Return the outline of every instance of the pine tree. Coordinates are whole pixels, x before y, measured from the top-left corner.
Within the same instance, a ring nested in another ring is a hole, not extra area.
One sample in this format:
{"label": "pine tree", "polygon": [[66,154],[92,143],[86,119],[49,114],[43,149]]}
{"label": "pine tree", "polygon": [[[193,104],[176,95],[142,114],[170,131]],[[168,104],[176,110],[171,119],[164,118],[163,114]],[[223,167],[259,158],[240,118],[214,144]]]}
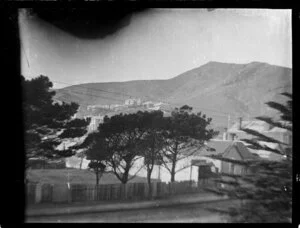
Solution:
{"label": "pine tree", "polygon": [[[254,137],[251,139],[242,139],[250,149],[259,150],[263,150],[280,155],[282,159],[278,161],[272,161],[265,159],[258,159],[248,162],[242,162],[248,171],[246,175],[223,175],[219,182],[223,183],[227,187],[218,189],[215,192],[222,194],[226,194],[234,199],[240,199],[241,203],[240,207],[231,208],[227,210],[212,209],[212,210],[224,213],[229,216],[228,218],[229,222],[250,223],[261,223],[266,222],[270,223],[277,222],[291,222],[292,198],[292,145],[273,138],[251,129],[241,129]],[[280,122],[268,117],[257,117],[256,119],[263,121],[272,126],[292,131],[292,95],[287,93],[281,94],[289,98],[285,106],[276,102],[271,102],[265,103],[270,107],[280,112]],[[282,146],[282,150],[275,149],[269,146],[265,143],[275,143]],[[229,161],[235,163],[234,159]]]}
{"label": "pine tree", "polygon": [[175,175],[180,171],[191,166],[187,164],[181,167],[178,167],[178,162],[191,156],[197,151],[194,150],[190,153],[183,153],[183,151],[193,147],[201,148],[205,142],[209,140],[213,137],[219,133],[208,128],[212,120],[211,118],[207,118],[205,114],[202,115],[200,111],[198,114],[192,113],[193,108],[187,105],[185,105],[180,108],[175,108],[170,117],[166,117],[167,124],[166,125],[166,130],[164,136],[165,144],[166,144],[163,150],[163,157],[162,164],[166,170],[170,173],[171,177],[171,182],[175,182]]}
{"label": "pine tree", "polygon": [[26,156],[26,168],[28,168],[28,161],[30,158],[53,159],[57,159],[71,156],[75,154],[75,150],[64,148],[60,150],[56,148],[66,139],[70,139],[80,137],[87,133],[87,127],[90,120],[72,118],[76,113],[79,105],[75,103],[68,104],[63,102],[61,104],[54,102],[53,97],[55,95],[55,91],[51,91],[53,84],[46,76],[40,76],[27,81],[22,75],[21,80],[23,92],[23,107],[25,148]]}

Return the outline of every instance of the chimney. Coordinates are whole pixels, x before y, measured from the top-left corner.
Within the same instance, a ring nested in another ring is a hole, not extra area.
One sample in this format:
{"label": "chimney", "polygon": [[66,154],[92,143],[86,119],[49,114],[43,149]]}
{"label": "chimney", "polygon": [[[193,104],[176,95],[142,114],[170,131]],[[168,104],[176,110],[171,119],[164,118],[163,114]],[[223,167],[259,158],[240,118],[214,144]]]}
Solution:
{"label": "chimney", "polygon": [[230,135],[231,137],[231,141],[234,141],[236,136],[236,134],[235,133],[231,133]]}
{"label": "chimney", "polygon": [[224,141],[228,140],[228,137],[227,128],[224,128],[223,138],[223,142]]}
{"label": "chimney", "polygon": [[242,128],[242,117],[239,117],[238,128],[238,130],[241,130]]}

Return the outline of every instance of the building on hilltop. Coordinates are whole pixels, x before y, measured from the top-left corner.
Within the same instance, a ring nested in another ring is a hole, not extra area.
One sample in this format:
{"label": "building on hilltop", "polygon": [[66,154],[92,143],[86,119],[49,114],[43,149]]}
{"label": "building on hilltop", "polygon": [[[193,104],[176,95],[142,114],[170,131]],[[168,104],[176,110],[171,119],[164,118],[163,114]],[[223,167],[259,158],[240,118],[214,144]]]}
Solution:
{"label": "building on hilltop", "polygon": [[131,98],[126,100],[125,101],[125,105],[129,106],[138,105],[138,106],[142,104],[141,99],[139,98]]}
{"label": "building on hilltop", "polygon": [[146,108],[153,108],[154,107],[154,103],[151,101],[146,101],[148,102],[143,102],[143,106]]}
{"label": "building on hilltop", "polygon": [[45,159],[39,158],[30,158],[27,165],[29,166],[29,169],[65,169],[66,167],[66,163],[64,159],[60,159],[51,161]]}
{"label": "building on hilltop", "polygon": [[99,124],[103,122],[103,118],[105,117],[101,116],[89,116],[91,119],[91,121],[88,127],[88,131],[90,132],[97,131]]}

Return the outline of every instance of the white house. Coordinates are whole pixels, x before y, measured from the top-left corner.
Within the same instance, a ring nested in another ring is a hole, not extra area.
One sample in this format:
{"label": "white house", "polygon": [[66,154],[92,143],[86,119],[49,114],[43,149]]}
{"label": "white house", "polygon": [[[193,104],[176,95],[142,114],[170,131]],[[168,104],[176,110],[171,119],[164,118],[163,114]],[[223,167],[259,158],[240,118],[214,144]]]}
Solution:
{"label": "white house", "polygon": [[[211,171],[208,171],[216,174],[221,172],[230,173],[242,173],[243,167],[235,166],[230,163],[222,161],[207,156],[212,155],[217,155],[238,160],[256,159],[257,157],[247,149],[243,143],[239,141],[225,140],[212,140],[208,142],[206,146],[201,149],[196,149],[184,151],[182,153],[189,156],[181,160],[179,160],[176,166],[176,170],[178,171],[175,175],[175,181],[185,181],[192,180],[198,182],[203,172],[203,169],[207,168]],[[170,172],[163,166],[155,165],[152,174],[152,178],[159,179],[164,182],[170,182],[171,178]],[[136,166],[131,170],[130,174],[132,175],[137,172],[140,167],[144,164],[144,159],[140,158],[137,162]],[[145,167],[138,172],[137,176],[147,177],[147,171]],[[171,168],[171,163],[168,167]]]}

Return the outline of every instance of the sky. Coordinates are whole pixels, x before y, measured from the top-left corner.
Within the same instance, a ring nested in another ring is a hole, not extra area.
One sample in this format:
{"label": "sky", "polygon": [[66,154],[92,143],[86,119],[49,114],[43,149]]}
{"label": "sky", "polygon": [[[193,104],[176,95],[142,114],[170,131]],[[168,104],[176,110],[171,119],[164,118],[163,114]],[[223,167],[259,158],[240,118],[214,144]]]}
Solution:
{"label": "sky", "polygon": [[75,84],[101,82],[160,79],[168,79],[212,61],[231,63],[248,63],[256,61],[292,68],[292,60],[291,15],[291,10],[263,9],[218,9],[211,11],[204,9],[151,9],[146,11],[133,14],[129,24],[121,28],[114,33],[98,39],[81,39],[70,34],[21,10],[19,20],[22,50],[21,51],[21,72],[27,79],[43,75],[48,76],[53,83],[55,88],[60,88]]}

